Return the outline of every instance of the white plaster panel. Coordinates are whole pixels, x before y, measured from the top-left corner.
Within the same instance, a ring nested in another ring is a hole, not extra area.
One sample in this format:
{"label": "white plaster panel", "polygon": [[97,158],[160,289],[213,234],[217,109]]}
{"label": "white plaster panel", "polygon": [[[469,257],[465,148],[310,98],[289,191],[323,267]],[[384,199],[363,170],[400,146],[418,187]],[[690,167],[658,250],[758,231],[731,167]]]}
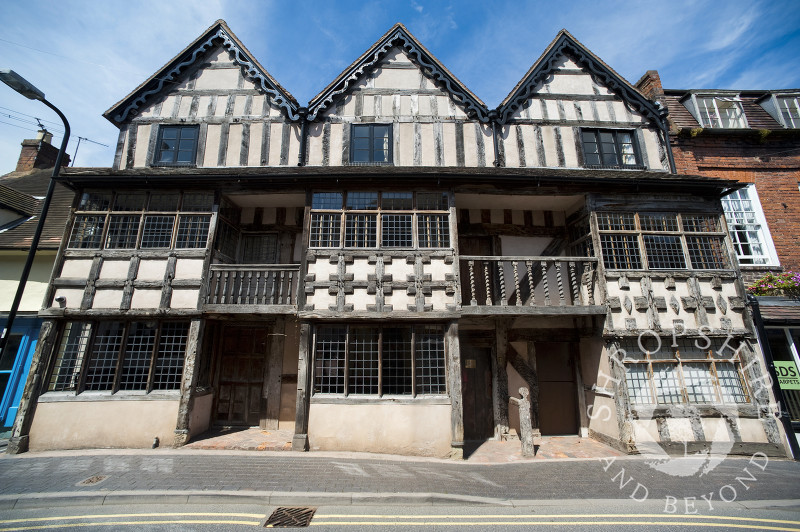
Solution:
{"label": "white plaster panel", "polygon": [[300,128],[294,124],[289,125],[290,132],[289,136],[288,157],[288,166],[295,167],[298,165],[299,159],[300,137]]}
{"label": "white plaster panel", "polygon": [[91,259],[87,260],[77,259],[66,259],[63,264],[60,277],[67,278],[87,278],[90,272],[93,261]]}
{"label": "white plaster panel", "polygon": [[245,115],[246,95],[236,95],[234,101],[233,116],[240,117]]}
{"label": "white plaster panel", "polygon": [[277,220],[277,213],[276,208],[264,208],[263,213],[262,222],[265,224],[275,224]]}
{"label": "white plaster panel", "polygon": [[521,126],[523,140],[523,144],[525,152],[525,163],[526,167],[532,167],[541,166],[541,162],[538,161],[538,154],[535,142],[535,131],[533,127],[525,125],[526,126]]}
{"label": "white plaster panel", "polygon": [[269,166],[280,166],[282,143],[282,134],[283,124],[272,122],[270,126],[269,161]]}
{"label": "white plaster panel", "polygon": [[422,166],[435,166],[436,163],[435,158],[433,124],[429,123],[423,123],[420,125],[421,139],[421,162]]}
{"label": "white plaster panel", "polygon": [[447,304],[454,304],[453,297],[447,295],[445,289],[432,289],[431,296],[427,297],[427,303],[432,305],[434,311],[443,311],[447,310]]}
{"label": "white plaster panel", "polygon": [[353,263],[347,267],[348,273],[352,273],[354,276],[354,280],[367,281],[369,274],[375,274],[375,265],[371,265],[367,259],[360,258],[358,259],[354,259]]}
{"label": "white plaster panel", "polygon": [[130,261],[126,259],[127,260],[105,260],[102,264],[99,276],[100,279],[127,279]]}
{"label": "white plaster panel", "polygon": [[173,289],[170,305],[170,307],[175,309],[182,308],[197,308],[199,293],[199,291],[195,289]]}
{"label": "white plaster panel", "polygon": [[418,89],[420,84],[420,73],[418,69],[378,69],[375,74],[374,81],[375,88],[383,88],[403,90]]}
{"label": "white plaster panel", "polygon": [[340,124],[332,123],[330,127],[329,161],[329,165],[334,166],[341,166],[342,162],[343,138],[343,130],[345,127],[349,127],[349,124]]}
{"label": "white plaster panel", "polygon": [[264,106],[266,102],[266,96],[262,94],[257,94],[259,95],[254,95],[252,99],[251,110],[253,116],[261,116],[264,112]]}
{"label": "white plaster panel", "polygon": [[155,260],[151,259],[144,259],[140,261],[137,276],[137,280],[163,280],[166,271],[167,261],[159,259]]}
{"label": "white plaster panel", "polygon": [[405,289],[394,289],[391,295],[385,296],[385,304],[393,306],[393,311],[403,311],[407,310],[407,306],[415,304],[415,296],[409,296]]}
{"label": "white plaster panel", "polygon": [[54,302],[49,308],[58,308],[59,306],[55,299],[61,297],[65,298],[65,302],[66,308],[80,308],[84,293],[84,289],[73,289],[57,288],[54,295]]}
{"label": "white plaster panel", "polygon": [[431,263],[423,265],[423,270],[425,274],[430,274],[433,281],[444,281],[447,274],[453,274],[453,266],[445,263],[444,259],[431,259]]}
{"label": "white plaster panel", "polygon": [[598,120],[603,122],[607,122],[612,121],[608,111],[608,108],[605,102],[599,101],[601,102],[596,102],[596,107],[598,116]]}
{"label": "white plaster panel", "polygon": [[451,405],[405,404],[371,404],[341,405],[316,403],[312,401],[309,414],[309,445],[312,450],[377,452],[384,453],[446,457],[450,451],[450,425]]}
{"label": "white plaster panel", "polygon": [[225,165],[229,167],[236,166],[240,166],[240,158],[243,128],[242,124],[231,124],[229,128],[228,142]]}
{"label": "white plaster panel", "polygon": [[526,110],[528,117],[532,119],[539,120],[543,119],[543,115],[542,111],[541,100],[537,98],[532,98],[528,103],[528,107]]}
{"label": "white plaster panel", "polygon": [[211,101],[211,97],[207,95],[199,96],[198,100],[198,104],[197,117],[199,118],[203,118],[208,116],[208,107]]}
{"label": "white plaster panel", "polygon": [[581,76],[566,74],[555,74],[549,85],[551,92],[555,94],[574,94],[589,95],[593,94],[591,79],[590,75]]}
{"label": "white plaster panel", "polygon": [[409,264],[404,260],[396,259],[391,262],[391,264],[387,263],[384,264],[384,270],[385,274],[392,274],[392,281],[405,281],[407,276],[414,274],[414,264]]}
{"label": "white plaster panel", "polygon": [[261,139],[262,139],[264,123],[261,122],[250,123],[250,134],[248,151],[247,166],[261,166]]}
{"label": "white plaster panel", "polygon": [[545,153],[545,159],[543,166],[552,167],[558,167],[558,158],[555,145],[554,130],[552,126],[544,126],[541,128],[543,144]]}
{"label": "white plaster panel", "polygon": [[[340,103],[341,107],[340,116],[355,116],[355,102],[354,98],[352,94],[347,94],[343,96],[343,98]],[[335,106],[332,110],[332,114],[336,112]]]}
{"label": "white plaster panel", "polygon": [[123,293],[123,289],[98,289],[95,293],[92,308],[99,309],[119,309],[122,299]]}
{"label": "white plaster panel", "polygon": [[762,422],[758,419],[753,419],[739,418],[739,431],[743,442],[749,442],[768,443],[768,439],[764,430]]}
{"label": "white plaster panel", "polygon": [[[174,439],[175,420],[178,414],[179,401],[177,397],[173,400],[109,401],[82,401],[42,402],[38,404],[30,432],[30,450],[37,451],[58,449],[101,448],[151,448],[154,436],[166,444]],[[170,469],[161,472],[171,473],[171,462],[165,462],[163,466]]]}
{"label": "white plaster panel", "polygon": [[[572,127],[560,127],[564,157],[565,159],[565,166],[568,168],[578,168],[578,161],[574,133]],[[573,113],[574,115],[574,108]]]}
{"label": "white plaster panel", "polygon": [[193,98],[189,95],[185,94],[182,98],[180,103],[178,115],[180,117],[188,117],[190,113]]}
{"label": "white plaster panel", "polygon": [[463,126],[464,148],[465,167],[476,167],[478,164],[478,155],[476,147],[477,140],[476,139],[476,130],[472,123],[464,123]]}
{"label": "white plaster panel", "polygon": [[337,300],[337,296],[329,294],[327,288],[317,288],[312,295],[308,296],[307,304],[313,304],[316,310],[327,310],[330,305],[335,305]]}
{"label": "white plaster panel", "polygon": [[731,435],[726,420],[721,418],[701,418],[701,422],[703,429],[705,441],[732,441]]}
{"label": "white plaster panel", "polygon": [[517,144],[517,136],[515,126],[508,126],[504,126],[501,130],[501,139],[504,148],[506,167],[520,167],[519,150]]}
{"label": "white plaster panel", "polygon": [[176,262],[175,279],[201,279],[203,276],[203,264],[205,262],[201,259],[178,259]]}
{"label": "white plaster panel", "polygon": [[660,143],[654,131],[645,128],[643,131],[644,142],[650,169],[657,170],[664,170],[660,157],[659,148]]}
{"label": "white plaster panel", "polygon": [[666,422],[671,441],[695,441],[695,437],[691,425],[691,420],[687,418],[666,418]]}
{"label": "white plaster panel", "polygon": [[229,96],[221,95],[217,96],[216,104],[214,112],[214,116],[218,118],[224,118],[226,113]]}
{"label": "white plaster panel", "polygon": [[456,143],[456,125],[451,122],[442,123],[443,138],[444,162],[444,166],[457,166]]}
{"label": "white plaster panel", "polygon": [[418,97],[419,111],[418,115],[426,117],[430,117],[432,113],[431,102],[431,97],[426,95],[421,95]]}
{"label": "white plaster panel", "polygon": [[134,167],[143,167],[147,165],[147,158],[148,146],[152,127],[149,123],[144,125],[139,125],[137,132],[137,144],[135,148],[134,163]]}
{"label": "white plaster panel", "polygon": [[134,289],[131,301],[131,309],[140,308],[146,308],[148,309],[159,308],[161,299],[162,291],[159,289]]}
{"label": "white plaster panel", "polygon": [[548,99],[543,101],[547,109],[548,116],[552,120],[559,120],[560,115],[559,114],[557,102],[553,100]]}
{"label": "white plaster panel", "polygon": [[[632,420],[631,422],[634,433],[634,437],[637,445],[660,441],[660,436],[658,430],[657,425],[655,420]],[[617,408],[613,408],[612,411],[615,412]]]}
{"label": "white plaster panel", "polygon": [[239,68],[216,68],[214,69],[205,69],[201,71],[196,81],[195,87],[197,90],[220,89],[234,89],[238,87],[239,73]]}
{"label": "white plaster panel", "polygon": [[172,111],[174,107],[177,96],[176,94],[170,94],[163,98],[161,108],[160,116],[165,117],[171,116]]}
{"label": "white plaster panel", "polygon": [[367,310],[367,305],[374,305],[376,301],[376,296],[368,294],[366,288],[355,288],[352,294],[345,295],[345,304],[352,304],[355,311],[363,311]]}
{"label": "white plaster panel", "polygon": [[217,166],[218,159],[218,155],[221,133],[221,125],[215,124],[208,124],[207,129],[206,142],[204,155],[204,159],[202,163],[203,167],[212,167]]}
{"label": "white plaster panel", "polygon": [[322,143],[323,128],[323,124],[310,124],[308,128],[307,151],[307,166],[321,166],[323,161],[323,141]]}
{"label": "white plaster panel", "polygon": [[314,274],[317,281],[322,282],[327,282],[330,276],[336,274],[338,270],[338,264],[335,262],[331,263],[325,258],[319,258],[316,262],[307,264],[309,273]]}
{"label": "white plaster panel", "polygon": [[411,166],[413,162],[414,132],[414,127],[413,123],[401,123],[398,125],[399,133],[399,143],[400,149],[394,151],[395,164],[399,166]]}

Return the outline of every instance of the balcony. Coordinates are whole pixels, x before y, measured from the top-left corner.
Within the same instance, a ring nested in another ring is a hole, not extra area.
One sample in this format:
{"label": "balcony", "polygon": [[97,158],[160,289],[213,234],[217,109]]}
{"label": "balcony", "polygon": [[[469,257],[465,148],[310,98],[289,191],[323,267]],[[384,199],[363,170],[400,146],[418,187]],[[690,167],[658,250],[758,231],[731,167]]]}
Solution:
{"label": "balcony", "polygon": [[581,257],[503,256],[460,256],[461,276],[462,314],[605,314],[606,307],[595,302],[596,267],[598,259]]}
{"label": "balcony", "polygon": [[243,313],[275,313],[282,314],[296,312],[299,271],[299,265],[292,264],[244,265],[227,265],[217,264],[211,265],[207,288],[206,304],[204,308],[206,312]]}

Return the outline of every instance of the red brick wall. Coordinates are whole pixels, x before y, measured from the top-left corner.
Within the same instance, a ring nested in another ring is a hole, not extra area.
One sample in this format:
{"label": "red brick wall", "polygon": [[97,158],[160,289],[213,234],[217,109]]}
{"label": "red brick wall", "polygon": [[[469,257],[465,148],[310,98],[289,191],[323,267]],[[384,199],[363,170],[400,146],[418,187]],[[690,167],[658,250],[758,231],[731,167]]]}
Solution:
{"label": "red brick wall", "polygon": [[679,134],[670,136],[677,172],[736,180],[755,184],[781,265],[785,269],[800,270],[800,168],[800,132],[773,132],[762,139],[756,130],[744,133],[720,132],[705,130],[693,137]]}

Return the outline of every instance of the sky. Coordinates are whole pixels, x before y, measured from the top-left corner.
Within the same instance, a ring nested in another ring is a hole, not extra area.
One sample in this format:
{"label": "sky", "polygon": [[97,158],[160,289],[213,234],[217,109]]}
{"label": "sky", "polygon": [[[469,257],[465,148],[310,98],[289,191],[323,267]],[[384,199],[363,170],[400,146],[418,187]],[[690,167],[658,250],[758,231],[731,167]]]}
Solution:
{"label": "sky", "polygon": [[[224,19],[235,34],[275,79],[304,105],[398,21],[403,23],[446,67],[491,108],[497,107],[563,27],[632,84],[648,70],[658,70],[665,89],[800,89],[800,0],[676,0],[672,1],[628,0],[442,0],[438,1],[404,0],[362,2],[330,0],[282,2],[277,0],[100,0],[0,0],[0,69],[10,68],[38,87],[67,117],[73,131],[67,148],[77,166],[112,166],[118,130],[101,115],[176,55],[218,19]],[[59,147],[64,129],[57,116],[40,102],[28,100],[0,83],[0,176],[15,169],[22,139],[35,137],[37,117],[54,135],[53,144]]]}

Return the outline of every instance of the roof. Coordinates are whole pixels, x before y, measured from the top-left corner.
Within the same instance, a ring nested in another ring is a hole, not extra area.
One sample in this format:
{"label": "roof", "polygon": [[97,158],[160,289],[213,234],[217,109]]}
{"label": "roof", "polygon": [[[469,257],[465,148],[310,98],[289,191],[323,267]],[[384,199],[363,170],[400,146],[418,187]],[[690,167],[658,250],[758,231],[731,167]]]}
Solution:
{"label": "roof", "polygon": [[21,215],[30,216],[34,213],[37,207],[37,199],[31,195],[18,191],[0,184],[0,207],[15,211]]}
{"label": "roof", "polygon": [[309,102],[309,120],[315,119],[319,113],[332,106],[343,94],[347,93],[355,82],[384,58],[389,50],[396,46],[402,46],[409,57],[423,72],[443,89],[448,92],[455,102],[463,106],[468,115],[475,116],[482,122],[488,122],[488,110],[485,104],[461,82],[400,23],[397,23],[318,94]]}
{"label": "roof", "polygon": [[694,89],[690,90],[664,89],[664,100],[669,112],[669,119],[677,129],[702,127],[697,120],[686,107],[683,102],[692,95],[702,95],[731,97],[738,96],[748,125],[746,129],[755,130],[768,129],[781,130],[786,129],[760,105],[761,101],[773,94],[779,95],[784,94],[799,94],[800,90],[793,89],[773,91],[755,90],[746,90]]}
{"label": "roof", "polygon": [[795,325],[800,323],[800,299],[783,297],[758,297],[759,309],[763,320],[772,324],[780,324],[791,323]]}
{"label": "roof", "polygon": [[[43,202],[51,177],[52,169],[46,169],[25,173],[13,172],[0,178],[0,188],[28,198],[30,210],[26,215],[30,217],[21,224],[0,232],[0,249],[9,250],[29,250],[39,219],[39,215]],[[75,192],[57,183],[50,205],[38,248],[55,250],[59,248],[75,194]]]}
{"label": "roof", "polygon": [[661,122],[661,114],[654,104],[647,99],[632,85],[580,42],[565,29],[562,29],[548,47],[498,107],[501,122],[505,123],[513,113],[525,104],[531,97],[538,84],[556,69],[557,62],[566,54],[586,69],[600,82],[650,119]]}
{"label": "roof", "polygon": [[291,120],[296,120],[299,106],[294,97],[285,89],[256,61],[252,55],[233,33],[224,20],[220,19],[210,26],[207,30],[129,94],[102,115],[118,127],[131,116],[135,115],[140,107],[170,84],[177,81],[182,72],[197,62],[213,47],[219,45],[232,53],[234,62],[243,68],[246,76],[254,81],[259,88],[271,96],[273,104],[282,109]]}

